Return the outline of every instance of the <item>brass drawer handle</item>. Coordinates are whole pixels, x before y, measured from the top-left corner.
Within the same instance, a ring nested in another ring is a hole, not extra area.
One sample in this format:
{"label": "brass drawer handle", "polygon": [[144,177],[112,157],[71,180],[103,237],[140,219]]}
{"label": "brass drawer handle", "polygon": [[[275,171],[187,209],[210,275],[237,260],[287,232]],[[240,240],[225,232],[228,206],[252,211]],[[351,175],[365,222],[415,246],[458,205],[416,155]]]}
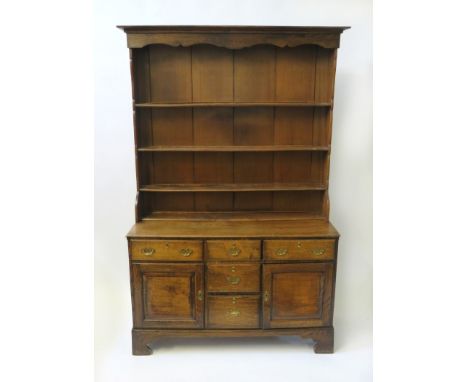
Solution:
{"label": "brass drawer handle", "polygon": [[184,248],[179,251],[179,252],[182,256],[186,257],[191,256],[192,252],[193,253],[192,249],[186,248]]}
{"label": "brass drawer handle", "polygon": [[270,292],[266,291],[264,293],[264,301],[266,304],[269,300],[269,293]]}
{"label": "brass drawer handle", "polygon": [[199,301],[203,301],[203,294],[202,290],[199,290],[197,294],[197,297]]}
{"label": "brass drawer handle", "polygon": [[318,256],[324,255],[326,251],[325,249],[313,249],[312,252],[313,255]]}
{"label": "brass drawer handle", "polygon": [[228,313],[231,317],[239,317],[241,313],[239,310],[235,309],[231,309]]}
{"label": "brass drawer handle", "polygon": [[239,255],[241,251],[240,249],[234,246],[233,247],[228,249],[228,253],[229,255],[234,257],[239,256]]}
{"label": "brass drawer handle", "polygon": [[279,256],[284,256],[288,254],[288,250],[285,248],[280,248],[276,251],[276,255]]}
{"label": "brass drawer handle", "polygon": [[146,247],[141,249],[141,253],[146,256],[150,256],[154,254],[155,252],[154,248],[153,248]]}
{"label": "brass drawer handle", "polygon": [[239,284],[241,279],[239,278],[241,277],[235,276],[229,276],[228,275],[227,280],[231,285],[237,285]]}

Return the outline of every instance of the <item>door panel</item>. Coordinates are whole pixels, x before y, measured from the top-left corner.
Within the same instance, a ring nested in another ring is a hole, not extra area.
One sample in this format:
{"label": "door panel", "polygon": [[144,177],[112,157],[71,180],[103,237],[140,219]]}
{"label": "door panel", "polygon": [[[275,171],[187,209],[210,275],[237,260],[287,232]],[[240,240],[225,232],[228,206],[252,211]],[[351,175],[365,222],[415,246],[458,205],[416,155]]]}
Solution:
{"label": "door panel", "polygon": [[331,304],[333,273],[333,264],[327,263],[302,263],[300,264],[265,264],[263,268],[264,304],[264,328],[273,328],[325,326],[330,324],[331,318]]}
{"label": "door panel", "polygon": [[171,327],[176,328],[203,328],[203,264],[132,264],[134,311],[134,327],[163,328]]}

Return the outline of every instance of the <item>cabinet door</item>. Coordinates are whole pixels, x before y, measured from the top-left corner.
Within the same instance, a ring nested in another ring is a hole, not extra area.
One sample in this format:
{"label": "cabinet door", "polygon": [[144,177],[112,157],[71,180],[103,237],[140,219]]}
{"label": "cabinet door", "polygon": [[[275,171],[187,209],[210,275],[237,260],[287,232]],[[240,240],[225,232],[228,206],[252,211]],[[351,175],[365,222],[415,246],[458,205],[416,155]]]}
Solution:
{"label": "cabinet door", "polygon": [[132,264],[132,271],[134,318],[134,326],[144,328],[203,328],[204,293],[203,286],[203,264]]}
{"label": "cabinet door", "polygon": [[264,328],[312,327],[317,326],[326,326],[331,324],[331,302],[333,278],[333,263],[297,263],[295,264],[265,264],[263,272],[264,302]]}

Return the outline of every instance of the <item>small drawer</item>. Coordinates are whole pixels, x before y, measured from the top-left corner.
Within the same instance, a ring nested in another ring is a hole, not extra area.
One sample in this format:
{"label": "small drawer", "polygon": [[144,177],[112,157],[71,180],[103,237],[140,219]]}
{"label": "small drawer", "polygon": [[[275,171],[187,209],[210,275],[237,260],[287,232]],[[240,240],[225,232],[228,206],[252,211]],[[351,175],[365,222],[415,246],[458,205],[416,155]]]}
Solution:
{"label": "small drawer", "polygon": [[202,261],[203,256],[202,247],[202,241],[190,240],[131,240],[131,256],[132,260],[151,261]]}
{"label": "small drawer", "polygon": [[211,240],[206,242],[207,254],[207,260],[228,261],[252,261],[259,260],[261,252],[260,249],[260,241],[256,240],[241,240],[237,241],[233,240]]}
{"label": "small drawer", "polygon": [[260,264],[243,264],[237,263],[228,265],[224,264],[207,264],[207,292],[258,292],[260,289]]}
{"label": "small drawer", "polygon": [[260,328],[260,296],[247,296],[237,295],[235,296],[207,296],[207,318],[206,322],[207,328]]}
{"label": "small drawer", "polygon": [[279,261],[283,260],[287,261],[292,260],[333,260],[335,253],[334,240],[265,240],[263,249],[265,261],[272,260]]}

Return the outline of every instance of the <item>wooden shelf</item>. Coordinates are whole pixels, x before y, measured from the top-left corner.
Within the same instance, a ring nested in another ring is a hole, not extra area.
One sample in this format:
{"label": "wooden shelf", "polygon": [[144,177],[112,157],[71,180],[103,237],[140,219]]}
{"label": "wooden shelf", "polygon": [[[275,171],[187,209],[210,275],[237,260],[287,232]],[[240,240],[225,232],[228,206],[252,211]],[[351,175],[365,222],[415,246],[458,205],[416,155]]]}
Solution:
{"label": "wooden shelf", "polygon": [[[180,211],[188,214],[178,214],[175,219],[247,221],[251,219],[266,220],[328,218],[329,200],[328,194],[331,134],[336,54],[334,50],[306,44],[301,40],[285,49],[280,49],[254,44],[251,49],[236,49],[231,51],[208,44],[195,44],[190,50],[175,44],[151,43],[131,52],[134,96],[132,106],[137,115],[134,121],[136,142],[138,195],[136,206],[136,220],[155,221],[172,218],[170,211]],[[282,46],[289,37],[278,36],[274,39]]]}
{"label": "wooden shelf", "polygon": [[172,108],[195,107],[331,107],[333,103],[329,102],[259,102],[250,103],[242,102],[202,102],[198,103],[135,103],[135,107],[140,108]]}
{"label": "wooden shelf", "polygon": [[227,183],[205,184],[190,183],[184,184],[155,184],[142,186],[139,190],[145,192],[236,192],[259,191],[302,191],[325,190],[327,187],[321,184],[302,182],[300,183]]}
{"label": "wooden shelf", "polygon": [[302,145],[266,145],[238,146],[232,145],[234,146],[153,146],[143,147],[136,149],[140,152],[280,152],[303,151],[322,151],[326,152],[330,150],[328,146]]}
{"label": "wooden shelf", "polygon": [[285,211],[235,211],[213,212],[183,211],[154,211],[148,215],[143,217],[143,220],[149,221],[152,220],[180,220],[184,221],[189,220],[197,220],[204,221],[208,220],[237,221],[260,221],[283,220],[296,220],[319,219],[324,219],[323,217],[315,215],[309,212]]}

